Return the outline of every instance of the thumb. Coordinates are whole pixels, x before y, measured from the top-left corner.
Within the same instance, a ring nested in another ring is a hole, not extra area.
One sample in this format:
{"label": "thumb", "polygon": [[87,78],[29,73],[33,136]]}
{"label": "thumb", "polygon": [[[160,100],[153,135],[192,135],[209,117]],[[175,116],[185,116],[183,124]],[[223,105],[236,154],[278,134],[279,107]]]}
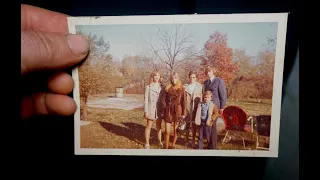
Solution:
{"label": "thumb", "polygon": [[89,50],[89,45],[86,39],[79,35],[63,35],[54,33],[50,33],[30,31],[21,31],[21,74],[25,74],[30,72],[42,70],[56,70],[69,67],[74,65],[78,63],[85,58]]}

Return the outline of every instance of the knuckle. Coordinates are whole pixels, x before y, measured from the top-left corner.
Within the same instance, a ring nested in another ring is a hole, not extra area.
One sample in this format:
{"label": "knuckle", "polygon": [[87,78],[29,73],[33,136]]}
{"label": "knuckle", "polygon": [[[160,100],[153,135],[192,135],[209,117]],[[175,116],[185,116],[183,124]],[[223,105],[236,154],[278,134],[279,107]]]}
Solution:
{"label": "knuckle", "polygon": [[27,73],[28,70],[35,70],[40,68],[40,63],[42,69],[46,69],[51,67],[55,65],[62,65],[69,62],[61,62],[61,59],[68,57],[71,53],[66,41],[65,36],[53,33],[40,32],[30,31],[21,31],[21,59],[22,73]]}
{"label": "knuckle", "polygon": [[41,52],[41,56],[47,57],[48,59],[53,60],[55,57],[55,53],[56,49],[55,44],[56,44],[52,37],[44,33],[36,33],[37,35],[37,39],[39,40],[37,44],[37,49],[38,47],[40,54]]}
{"label": "knuckle", "polygon": [[47,101],[47,93],[37,93],[32,96],[32,103],[33,107],[32,108],[35,114],[42,115],[44,115],[48,114]]}

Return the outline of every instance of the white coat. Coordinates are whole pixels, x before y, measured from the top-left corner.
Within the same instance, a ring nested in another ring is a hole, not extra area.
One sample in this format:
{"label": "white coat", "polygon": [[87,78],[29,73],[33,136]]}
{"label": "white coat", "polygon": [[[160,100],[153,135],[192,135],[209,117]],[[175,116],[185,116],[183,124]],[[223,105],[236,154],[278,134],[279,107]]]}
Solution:
{"label": "white coat", "polygon": [[162,85],[156,86],[156,84],[150,84],[152,85],[147,85],[145,89],[144,104],[144,112],[145,112],[149,119],[154,120],[158,119],[159,115],[160,117],[161,110],[161,106],[160,95],[163,90],[163,86]]}

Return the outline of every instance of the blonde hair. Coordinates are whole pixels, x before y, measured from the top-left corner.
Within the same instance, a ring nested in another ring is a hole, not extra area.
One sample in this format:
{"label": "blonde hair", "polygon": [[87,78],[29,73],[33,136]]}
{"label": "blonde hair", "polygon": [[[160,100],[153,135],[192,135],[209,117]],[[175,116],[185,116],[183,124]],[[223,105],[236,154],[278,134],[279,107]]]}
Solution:
{"label": "blonde hair", "polygon": [[[170,76],[169,78],[169,82],[167,83],[170,83],[166,86],[166,90],[167,90],[171,87],[176,88],[174,89],[178,89],[183,88],[183,86],[181,82],[180,77],[177,72],[173,72]],[[179,77],[178,78],[178,80],[175,86],[173,83],[174,76],[175,76]]]}
{"label": "blonde hair", "polygon": [[160,71],[154,70],[150,75],[148,86],[149,85],[152,83],[153,83],[154,79],[154,76],[157,74],[161,75],[160,76],[159,82],[161,85],[162,81],[162,75]]}

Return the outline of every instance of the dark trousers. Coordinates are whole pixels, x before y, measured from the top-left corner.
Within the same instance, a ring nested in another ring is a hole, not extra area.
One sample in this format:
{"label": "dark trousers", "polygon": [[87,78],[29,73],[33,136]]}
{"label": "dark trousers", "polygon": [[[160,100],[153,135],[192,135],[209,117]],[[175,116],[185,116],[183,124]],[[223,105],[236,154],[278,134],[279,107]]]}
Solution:
{"label": "dark trousers", "polygon": [[212,124],[211,130],[210,143],[208,145],[208,149],[216,149],[217,145],[217,129],[216,124],[217,120],[215,120],[213,126]]}
{"label": "dark trousers", "polygon": [[203,149],[203,140],[204,138],[207,139],[208,142],[210,142],[211,136],[211,127],[206,125],[206,121],[202,121],[200,126],[199,127],[199,149]]}

